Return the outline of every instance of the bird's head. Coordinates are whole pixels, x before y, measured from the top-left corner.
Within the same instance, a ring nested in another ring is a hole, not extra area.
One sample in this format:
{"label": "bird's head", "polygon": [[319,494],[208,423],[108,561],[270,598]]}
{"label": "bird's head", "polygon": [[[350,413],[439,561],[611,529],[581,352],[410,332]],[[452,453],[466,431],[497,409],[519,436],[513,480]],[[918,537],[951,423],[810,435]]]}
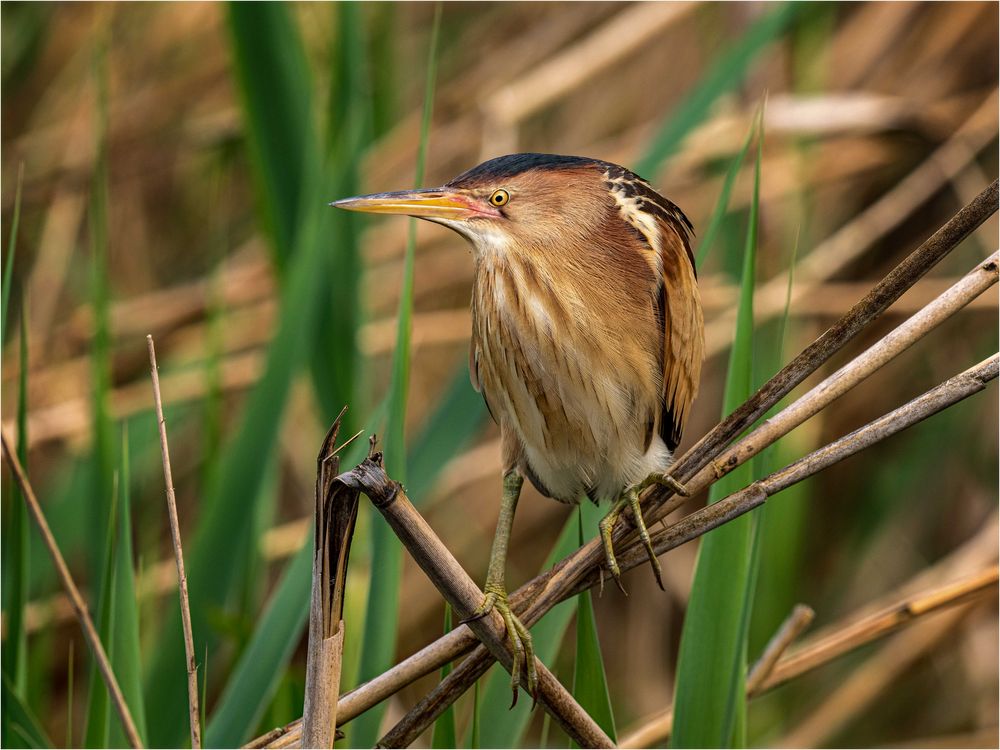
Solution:
{"label": "bird's head", "polygon": [[616,180],[642,181],[630,172],[610,163],[582,157],[526,153],[499,157],[485,162],[460,175],[441,187],[367,195],[335,201],[331,205],[348,210],[386,214],[403,214],[442,224],[469,239],[477,254],[493,253],[502,254],[512,248],[541,252],[570,243],[595,239],[620,219],[623,201],[635,200],[635,194],[624,190],[616,197]]}

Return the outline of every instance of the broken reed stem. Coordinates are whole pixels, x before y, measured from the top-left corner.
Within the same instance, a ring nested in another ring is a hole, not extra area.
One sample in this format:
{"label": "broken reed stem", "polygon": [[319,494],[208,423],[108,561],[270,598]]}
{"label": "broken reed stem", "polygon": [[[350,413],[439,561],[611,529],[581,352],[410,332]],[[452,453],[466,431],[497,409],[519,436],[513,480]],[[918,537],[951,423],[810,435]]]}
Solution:
{"label": "broken reed stem", "polygon": [[7,462],[31,514],[34,519],[79,622],[123,727],[126,738],[133,748],[143,748],[136,726],[86,605],[75,583],[55,540],[31,485],[5,431],[0,431],[0,439]]}
{"label": "broken reed stem", "polygon": [[781,657],[791,645],[813,621],[815,617],[815,611],[805,604],[797,604],[789,615],[766,645],[760,657],[750,670],[747,679],[747,694],[754,694],[770,675]]}
{"label": "broken reed stem", "polygon": [[[795,639],[810,625],[816,613],[807,605],[797,604],[793,610],[768,642],[761,656],[749,672],[746,683],[746,692],[748,696],[753,694],[774,667],[778,660]],[[672,734],[674,713],[671,707],[648,720],[639,727],[622,738],[619,743],[620,748],[644,748],[653,746]]]}
{"label": "broken reed stem", "polygon": [[828,635],[797,649],[782,659],[760,687],[761,692],[770,690],[864,644],[897,631],[918,618],[943,609],[956,606],[984,597],[997,588],[999,571],[995,564],[985,569],[954,582],[939,586],[904,599],[880,611],[854,621],[849,620]]}
{"label": "broken reed stem", "polygon": [[344,638],[343,613],[343,599],[350,546],[357,515],[357,493],[346,497],[347,502],[341,502],[344,492],[338,492],[339,458],[336,453],[344,446],[335,447],[345,407],[328,431],[317,458],[317,473],[314,502],[314,544],[306,671],[303,712],[303,746],[313,748],[332,748],[335,740]]}
{"label": "broken reed stem", "polygon": [[[338,479],[344,484],[365,493],[387,521],[405,547],[459,617],[468,619],[475,613],[485,596],[411,503],[400,485],[387,476],[381,464],[381,454],[376,453]],[[542,663],[537,657],[535,666],[538,676],[538,701],[570,737],[582,747],[615,747],[613,742]],[[487,616],[469,621],[467,625],[489,650],[493,658],[501,662],[509,673],[513,670],[513,657],[506,644],[504,623],[498,612],[492,611]],[[391,732],[378,741],[381,747],[406,747],[410,742],[399,743],[395,733]],[[522,670],[521,685],[527,689],[527,670]]]}
{"label": "broken reed stem", "polygon": [[166,494],[167,507],[178,580],[183,636],[185,646],[188,687],[189,716],[192,750],[198,750],[201,746],[201,734],[197,670],[190,613],[187,579],[184,566],[183,553],[169,451],[155,351],[154,341],[151,335],[146,336],[155,408],[158,426]]}
{"label": "broken reed stem", "polygon": [[[997,210],[998,185],[995,181],[901,262],[844,316],[766,383],[747,401],[709,432],[674,465],[673,475],[686,482],[715,459],[731,442],[882,313],[937,263]],[[475,643],[465,629],[458,629],[439,639],[404,662],[357,689],[357,714],[391,694],[467,652]],[[519,588],[510,598],[512,607],[525,622],[523,611],[528,601],[536,601],[545,593],[550,607],[570,594],[553,590],[552,577],[559,571],[571,570],[577,577],[596,572],[603,559],[599,543],[591,542]],[[489,664],[475,663],[469,658],[446,678],[451,695],[437,695],[444,683],[423,699],[428,702],[443,701],[442,711],[488,669]],[[685,501],[658,487],[644,493],[648,518],[663,518]],[[613,539],[617,548],[635,547],[636,541],[627,523],[617,525]],[[296,721],[286,726],[287,733],[298,734],[300,722]],[[402,721],[407,722],[424,706],[422,701]],[[977,275],[989,271],[980,266],[972,273]],[[474,656],[482,658],[487,652],[480,648]],[[701,489],[688,482],[689,489]]]}
{"label": "broken reed stem", "polygon": [[[753,671],[747,681],[747,695],[752,699],[808,672],[825,665],[849,652],[896,632],[919,621],[925,616],[943,610],[968,605],[991,594],[998,584],[998,569],[995,565],[957,581],[903,598],[876,613],[859,616],[853,613],[831,628],[832,633],[803,644],[794,651],[781,656],[767,673],[754,683]],[[672,731],[672,710],[667,709],[621,739],[620,747],[627,748],[651,747],[666,740]],[[787,620],[773,640],[777,640],[789,624]]]}

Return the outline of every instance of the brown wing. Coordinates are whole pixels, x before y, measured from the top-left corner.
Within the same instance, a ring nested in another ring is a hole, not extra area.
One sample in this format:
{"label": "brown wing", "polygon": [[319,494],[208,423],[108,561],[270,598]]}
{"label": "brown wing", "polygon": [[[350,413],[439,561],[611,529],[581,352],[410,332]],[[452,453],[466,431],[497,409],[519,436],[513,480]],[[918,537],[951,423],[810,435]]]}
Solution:
{"label": "brown wing", "polygon": [[[655,301],[663,333],[662,354],[663,407],[659,422],[659,433],[671,451],[676,449],[698,388],[704,351],[704,324],[690,239],[693,229],[691,223],[677,206],[657,192],[649,183],[623,167],[601,162],[607,187],[616,200],[622,215],[646,241],[649,252],[659,255],[658,262],[652,262],[650,267],[658,267],[660,279]],[[657,231],[653,237],[648,221],[648,217],[653,217]]]}
{"label": "brown wing", "polygon": [[704,321],[687,227],[675,216],[657,216],[661,231],[661,248],[662,270],[659,294],[659,312],[663,326],[663,409],[659,433],[672,452],[680,442],[685,424],[698,389],[704,352]]}

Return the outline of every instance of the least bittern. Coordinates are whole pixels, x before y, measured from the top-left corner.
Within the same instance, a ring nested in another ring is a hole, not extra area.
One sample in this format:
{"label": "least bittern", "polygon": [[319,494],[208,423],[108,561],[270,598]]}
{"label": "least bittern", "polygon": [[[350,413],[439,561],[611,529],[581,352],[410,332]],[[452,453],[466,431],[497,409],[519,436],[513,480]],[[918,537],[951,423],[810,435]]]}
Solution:
{"label": "least bittern", "polygon": [[617,582],[620,574],[612,543],[612,529],[624,510],[629,507],[661,588],[660,571],[640,509],[639,491],[656,483],[687,494],[667,473],[698,387],[703,351],[703,319],[690,240],[692,226],[679,208],[635,174],[615,164],[588,158],[528,153],[494,158],[460,175],[442,187],[362,196],[337,201],[331,205],[350,210],[412,216],[447,226],[470,241],[475,259],[469,375],[501,429],[504,472],[502,502],[485,585],[485,600],[473,618],[496,609],[502,616],[515,654],[512,682],[516,701],[521,657],[525,659],[531,693],[537,685],[531,636],[508,606],[505,578],[506,556],[514,515],[524,476],[544,495],[571,504],[584,497],[617,501],[600,525],[607,566]]}

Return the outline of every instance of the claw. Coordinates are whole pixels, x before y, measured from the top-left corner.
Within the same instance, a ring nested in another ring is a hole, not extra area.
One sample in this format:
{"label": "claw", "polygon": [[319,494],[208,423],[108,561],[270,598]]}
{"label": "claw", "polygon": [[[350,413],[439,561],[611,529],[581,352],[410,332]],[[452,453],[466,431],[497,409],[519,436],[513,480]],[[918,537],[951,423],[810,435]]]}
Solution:
{"label": "claw", "polygon": [[521,678],[522,661],[525,667],[528,692],[532,695],[534,707],[538,699],[538,680],[532,638],[529,631],[514,614],[508,603],[506,591],[500,590],[492,590],[488,588],[483,603],[473,614],[460,622],[467,623],[480,619],[496,609],[503,620],[507,634],[511,644],[512,658],[511,678],[512,698],[511,709],[516,705]]}
{"label": "claw", "polygon": [[662,579],[662,572],[659,562],[652,545],[650,536],[642,515],[639,501],[638,494],[635,490],[628,491],[627,499],[629,507],[632,512],[636,526],[647,553],[657,583],[661,590],[666,591]]}

